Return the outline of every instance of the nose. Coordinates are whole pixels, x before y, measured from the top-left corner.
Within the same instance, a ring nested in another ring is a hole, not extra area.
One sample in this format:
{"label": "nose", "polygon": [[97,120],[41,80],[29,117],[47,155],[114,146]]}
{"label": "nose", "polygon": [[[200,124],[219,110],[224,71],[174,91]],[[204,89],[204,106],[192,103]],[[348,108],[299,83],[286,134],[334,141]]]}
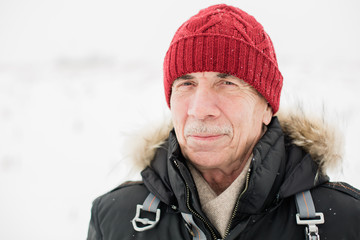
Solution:
{"label": "nose", "polygon": [[213,119],[217,118],[220,114],[220,111],[218,107],[217,100],[218,100],[216,94],[210,89],[206,87],[202,86],[198,86],[191,99],[189,104],[188,111],[188,115],[194,117],[195,119],[202,120]]}

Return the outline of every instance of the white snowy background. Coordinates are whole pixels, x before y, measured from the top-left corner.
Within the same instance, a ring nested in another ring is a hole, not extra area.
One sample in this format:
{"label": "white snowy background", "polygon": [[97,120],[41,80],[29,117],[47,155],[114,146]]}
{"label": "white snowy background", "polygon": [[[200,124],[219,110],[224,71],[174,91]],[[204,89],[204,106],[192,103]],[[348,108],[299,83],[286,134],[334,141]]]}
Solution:
{"label": "white snowy background", "polygon": [[[202,0],[163,1],[58,0],[0,0],[0,239],[8,240],[27,239],[73,240],[86,238],[92,200],[127,179],[136,179],[138,174],[130,172],[131,166],[121,147],[127,136],[134,130],[160,120],[168,114],[162,87],[162,61],[174,33],[182,23],[201,9],[220,1]],[[359,188],[360,184],[359,170],[360,100],[360,2],[356,0],[344,0],[262,1],[250,0],[222,1],[239,7],[256,17],[263,25],[273,40],[284,81],[282,105],[300,101],[309,109],[321,110],[324,105],[329,119],[344,130],[346,142],[343,172],[331,174],[333,179],[346,181]]]}

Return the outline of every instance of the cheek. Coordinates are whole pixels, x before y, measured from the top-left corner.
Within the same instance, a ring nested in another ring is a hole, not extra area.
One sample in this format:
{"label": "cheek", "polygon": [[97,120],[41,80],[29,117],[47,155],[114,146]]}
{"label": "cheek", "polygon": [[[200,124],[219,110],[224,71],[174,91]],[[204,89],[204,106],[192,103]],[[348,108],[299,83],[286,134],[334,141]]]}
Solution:
{"label": "cheek", "polygon": [[172,121],[176,134],[178,138],[182,138],[184,126],[185,125],[187,113],[185,104],[178,104],[178,102],[174,101],[172,101],[171,109]]}
{"label": "cheek", "polygon": [[241,97],[236,97],[238,98],[227,99],[223,102],[222,107],[222,111],[226,118],[230,121],[234,128],[241,126],[245,124],[247,125],[251,121],[251,117],[253,114],[253,110],[255,110],[251,107],[253,106],[251,102]]}
{"label": "cheek", "polygon": [[255,123],[253,117],[255,113],[254,105],[252,101],[247,98],[239,97],[234,99],[228,100],[227,103],[231,102],[232,104],[223,105],[223,112],[225,116],[232,126],[234,131],[233,141],[238,143],[242,141],[247,138],[250,133],[252,128]]}

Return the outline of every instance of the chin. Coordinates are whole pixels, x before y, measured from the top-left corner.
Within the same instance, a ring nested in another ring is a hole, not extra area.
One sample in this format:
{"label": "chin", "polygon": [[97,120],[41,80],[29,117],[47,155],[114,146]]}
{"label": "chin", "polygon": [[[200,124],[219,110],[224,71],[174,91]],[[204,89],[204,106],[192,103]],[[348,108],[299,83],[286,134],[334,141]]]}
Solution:
{"label": "chin", "polygon": [[216,168],[222,165],[224,162],[220,156],[217,156],[217,154],[213,152],[208,152],[206,153],[201,153],[189,154],[188,157],[189,161],[195,165],[195,166],[203,168]]}

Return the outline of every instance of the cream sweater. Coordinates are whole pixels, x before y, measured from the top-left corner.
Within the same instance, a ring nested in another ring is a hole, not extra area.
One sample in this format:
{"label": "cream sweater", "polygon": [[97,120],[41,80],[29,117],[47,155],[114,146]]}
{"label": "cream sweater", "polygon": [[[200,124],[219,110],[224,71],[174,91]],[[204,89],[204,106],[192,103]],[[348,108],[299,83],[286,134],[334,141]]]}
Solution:
{"label": "cream sweater", "polygon": [[191,164],[188,163],[189,168],[195,182],[199,196],[201,205],[203,211],[222,236],[224,237],[230,219],[237,199],[240,193],[243,191],[247,173],[248,171],[252,157],[251,155],[242,172],[226,190],[219,195],[216,194],[202,176],[200,172]]}

